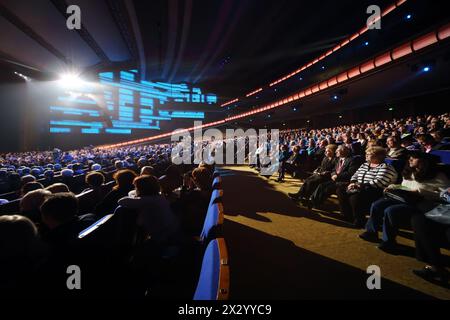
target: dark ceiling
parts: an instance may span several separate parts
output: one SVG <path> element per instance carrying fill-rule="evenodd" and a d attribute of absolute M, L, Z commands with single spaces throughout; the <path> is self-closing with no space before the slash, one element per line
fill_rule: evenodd
<path fill-rule="evenodd" d="M 339 0 L 306 1 L 294 0 L 79 0 L 0 0 L 0 60 L 25 74 L 37 77 L 41 74 L 58 74 L 73 65 L 87 73 L 93 73 L 101 70 L 137 67 L 148 80 L 194 83 L 208 91 L 218 94 L 220 102 L 239 97 L 280 77 L 309 62 L 364 26 L 368 17 L 366 10 L 369 5 L 376 4 L 384 9 L 395 0 Z M 330 58 L 326 72 L 330 73 L 369 57 L 449 18 L 449 13 L 444 8 L 449 1 L 409 0 L 384 20 L 382 30 L 367 34 L 364 39 L 371 42 L 367 51 L 359 50 L 360 41 Z M 79 5 L 82 12 L 82 29 L 78 31 L 68 30 L 65 25 L 67 15 L 64 10 L 70 4 Z M 413 19 L 405 23 L 404 16 L 408 13 L 413 13 Z M 298 82 L 288 82 L 284 85 L 298 88 Z M 310 76 L 312 81 L 321 75 Z"/>

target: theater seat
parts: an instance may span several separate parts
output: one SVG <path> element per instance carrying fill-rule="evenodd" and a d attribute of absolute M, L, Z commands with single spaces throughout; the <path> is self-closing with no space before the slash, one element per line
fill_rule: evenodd
<path fill-rule="evenodd" d="M 212 188 L 213 190 L 218 189 L 222 189 L 222 179 L 219 175 L 218 177 L 214 178 L 212 185 Z"/>
<path fill-rule="evenodd" d="M 444 164 L 446 165 L 450 165 L 450 151 L 446 150 L 434 150 L 429 153 L 431 154 L 440 157 L 440 161 Z"/>
<path fill-rule="evenodd" d="M 4 215 L 18 213 L 20 212 L 20 200 L 22 199 L 18 199 L 11 201 L 2 205 L 0 205 L 0 215 Z"/>
<path fill-rule="evenodd" d="M 209 206 L 211 206 L 215 203 L 222 202 L 223 192 L 224 191 L 220 189 L 216 189 L 212 192 L 210 201 Z"/>
<path fill-rule="evenodd" d="M 126 257 L 136 242 L 138 229 L 136 223 L 137 213 L 133 210 L 132 210 L 118 206 L 113 214 L 106 215 L 84 230 L 77 236 L 82 242 L 83 247 L 90 248 L 95 255 L 95 250 L 102 250 L 106 253 L 111 253 L 115 256 Z"/>
<path fill-rule="evenodd" d="M 210 205 L 207 212 L 204 222 L 203 228 L 200 237 L 200 241 L 207 244 L 207 240 L 214 238 L 222 233 L 221 227 L 222 228 L 224 218 L 223 207 L 221 203 L 215 203 Z"/>
<path fill-rule="evenodd" d="M 386 164 L 391 165 L 395 169 L 398 174 L 397 183 L 401 183 L 402 177 L 401 175 L 403 170 L 406 163 L 404 160 L 394 159 L 390 158 L 386 158 L 385 161 Z"/>
<path fill-rule="evenodd" d="M 229 296 L 229 286 L 230 282 L 229 275 L 228 254 L 224 238 L 219 238 L 211 241 L 206 248 L 204 255 L 199 278 L 193 299 L 194 300 L 228 300 Z"/>
<path fill-rule="evenodd" d="M 85 192 L 76 195 L 77 198 L 79 203 L 79 215 L 81 215 L 87 213 L 92 213 L 92 211 L 96 203 L 99 199 L 96 199 L 96 195 L 92 189 Z"/>

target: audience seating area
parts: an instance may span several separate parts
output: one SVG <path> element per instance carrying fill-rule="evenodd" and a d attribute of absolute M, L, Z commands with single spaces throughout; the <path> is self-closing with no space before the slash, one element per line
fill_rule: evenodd
<path fill-rule="evenodd" d="M 9 275 L 8 287 L 2 287 L 2 292 L 14 291 L 19 295 L 28 280 L 36 281 L 36 294 L 84 297 L 103 297 L 225 299 L 229 298 L 229 269 L 224 230 L 223 185 L 220 170 L 203 162 L 196 167 L 191 165 L 173 165 L 171 161 L 172 145 L 149 145 L 108 149 L 86 149 L 64 152 L 57 150 L 50 152 L 9 153 L 0 155 L 0 186 L 3 193 L 0 197 L 0 238 L 12 248 L 19 244 L 24 248 L 23 256 L 11 255 L 12 249 L 0 255 L 1 276 Z M 438 248 L 449 244 L 447 224 L 430 219 L 422 219 L 426 213 L 440 205 L 445 207 L 450 200 L 449 165 L 450 145 L 448 141 L 450 126 L 450 114 L 437 116 L 420 116 L 390 121 L 379 121 L 321 129 L 299 129 L 282 131 L 280 135 L 280 162 L 277 181 L 283 183 L 287 174 L 303 181 L 299 191 L 288 195 L 307 209 L 320 208 L 329 196 L 337 197 L 341 218 L 354 228 L 364 229 L 360 236 L 362 240 L 377 242 L 379 248 L 387 253 L 394 253 L 400 228 L 409 224 L 415 233 L 418 258 L 428 264 L 424 270 L 415 270 L 420 277 L 448 279 Z M 75 293 L 66 289 L 66 267 L 74 264 L 83 269 L 83 291 Z M 259 162 L 254 168 L 261 171 Z"/>

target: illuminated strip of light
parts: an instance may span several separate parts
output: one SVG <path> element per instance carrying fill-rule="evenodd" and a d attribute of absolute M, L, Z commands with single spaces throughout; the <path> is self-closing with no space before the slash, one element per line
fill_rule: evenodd
<path fill-rule="evenodd" d="M 269 87 L 276 85 L 290 78 L 307 69 L 321 61 L 333 53 L 339 50 L 348 44 L 356 39 L 369 30 L 367 26 L 364 26 L 361 30 L 351 36 L 343 41 L 339 44 L 311 62 L 305 65 L 285 76 L 277 80 L 276 80 L 269 84 Z M 392 4 L 383 11 L 380 18 L 375 19 L 374 22 L 375 23 L 383 17 L 390 13 L 397 8 L 404 4 L 408 0 L 400 0 L 393 4 Z M 222 107 L 226 106 L 235 102 L 235 100 L 230 102 L 220 106 Z M 253 95 L 253 92 L 246 96 L 247 97 Z M 262 88 L 258 93 L 263 90 Z"/>
<path fill-rule="evenodd" d="M 239 101 L 239 99 L 237 98 L 233 100 L 225 103 L 220 106 L 223 107 L 230 105 Z"/>
<path fill-rule="evenodd" d="M 410 55 L 414 53 L 444 40 L 450 38 L 450 23 L 431 32 L 417 38 L 415 40 L 409 41 L 370 60 L 329 79 L 311 86 L 291 96 L 284 98 L 260 108 L 241 114 L 211 123 L 202 124 L 201 126 L 193 127 L 178 131 L 178 133 L 189 132 L 195 130 L 224 124 L 228 122 L 247 117 L 255 114 L 264 112 L 272 109 L 281 107 L 291 102 L 300 100 L 313 94 L 344 83 L 360 75 L 379 68 L 392 62 Z M 171 137 L 174 133 L 171 132 L 155 136 L 111 145 L 101 146 L 99 148 L 117 148 L 135 144 L 144 143 L 164 138 Z"/>
<path fill-rule="evenodd" d="M 288 79 L 292 77 L 323 60 L 328 56 L 335 52 L 339 50 L 351 42 L 352 42 L 365 33 L 369 30 L 366 24 L 362 29 L 343 41 L 332 49 L 331 49 L 321 56 L 317 58 L 311 62 L 307 64 L 287 75 L 269 84 L 270 88 L 271 87 Z M 380 17 L 374 20 L 374 24 L 383 17 L 387 15 L 406 2 L 408 0 L 401 0 L 387 7 L 382 13 Z"/>
<path fill-rule="evenodd" d="M 264 90 L 262 89 L 264 88 L 260 88 L 246 95 L 246 97 L 249 97 L 258 93 Z"/>

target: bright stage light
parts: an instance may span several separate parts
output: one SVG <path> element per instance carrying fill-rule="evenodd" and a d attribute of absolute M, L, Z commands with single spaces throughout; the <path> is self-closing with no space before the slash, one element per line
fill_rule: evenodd
<path fill-rule="evenodd" d="M 60 78 L 59 82 L 62 87 L 67 88 L 77 88 L 81 87 L 84 83 L 84 82 L 79 76 L 75 74 L 70 73 L 68 74 L 64 74 L 60 76 Z"/>

